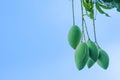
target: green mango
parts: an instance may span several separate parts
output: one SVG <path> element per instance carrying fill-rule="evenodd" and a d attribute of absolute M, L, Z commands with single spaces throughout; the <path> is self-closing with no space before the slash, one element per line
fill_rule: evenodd
<path fill-rule="evenodd" d="M 82 70 L 85 66 L 87 62 L 89 54 L 89 50 L 86 43 L 80 43 L 77 47 L 75 51 L 75 59 L 76 67 L 79 69 L 77 70 Z"/>
<path fill-rule="evenodd" d="M 81 31 L 79 27 L 75 25 L 73 25 L 70 30 L 68 34 L 68 40 L 70 45 L 73 49 L 77 49 L 76 48 L 80 41 L 82 35 Z"/>
<path fill-rule="evenodd" d="M 90 57 L 87 62 L 88 69 L 89 68 L 90 68 L 95 64 L 95 60 L 94 62 Z"/>
<path fill-rule="evenodd" d="M 93 41 L 89 40 L 87 41 L 87 45 L 89 49 L 89 56 L 92 60 L 93 58 L 93 61 L 97 61 L 98 55 L 98 49 L 96 45 Z"/>
<path fill-rule="evenodd" d="M 109 65 L 109 56 L 108 55 L 104 50 L 100 49 L 99 50 L 99 56 L 97 61 L 98 65 L 104 69 L 107 69 Z"/>

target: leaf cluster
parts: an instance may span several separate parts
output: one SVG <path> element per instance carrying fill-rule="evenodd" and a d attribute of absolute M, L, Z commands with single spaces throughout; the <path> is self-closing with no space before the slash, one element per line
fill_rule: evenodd
<path fill-rule="evenodd" d="M 92 19 L 94 18 L 94 9 L 95 9 L 101 14 L 103 14 L 107 16 L 108 17 L 110 17 L 108 13 L 105 12 L 105 10 L 110 10 L 114 8 L 116 8 L 117 11 L 120 12 L 120 0 L 83 0 L 82 2 L 84 3 L 82 3 L 85 9 L 87 16 Z"/>

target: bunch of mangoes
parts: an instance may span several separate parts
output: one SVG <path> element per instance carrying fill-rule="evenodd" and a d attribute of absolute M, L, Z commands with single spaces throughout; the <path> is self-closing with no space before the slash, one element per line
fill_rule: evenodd
<path fill-rule="evenodd" d="M 83 41 L 82 37 L 83 35 L 80 29 L 77 25 L 73 25 L 70 30 L 68 34 L 68 41 L 71 47 L 75 50 L 75 55 L 74 53 L 75 57 L 75 60 L 76 66 L 78 70 L 82 70 L 85 66 L 85 65 L 89 66 L 87 67 L 90 68 L 97 62 L 99 66 L 103 68 L 103 69 L 107 69 L 109 65 L 109 57 L 107 53 L 96 44 L 96 43 L 89 39 L 87 41 Z"/>

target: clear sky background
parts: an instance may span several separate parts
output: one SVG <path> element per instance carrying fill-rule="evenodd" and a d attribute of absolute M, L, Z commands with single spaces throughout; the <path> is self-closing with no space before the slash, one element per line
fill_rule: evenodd
<path fill-rule="evenodd" d="M 79 71 L 78 71 L 75 65 L 74 58 L 74 51 L 69 45 L 67 39 L 68 32 L 72 24 L 72 23 L 71 1 L 72 0 L 0 0 L 0 80 L 120 80 L 120 13 L 116 12 L 115 8 L 114 10 L 108 11 L 111 17 L 109 18 L 108 18 L 103 15 L 97 14 L 96 27 L 97 31 L 97 35 L 98 41 L 100 45 L 108 54 L 110 58 L 110 64 L 108 69 L 104 70 L 101 68 L 96 64 L 90 69 L 89 70 L 86 66 L 83 70 Z M 80 5 L 79 0 L 75 0 L 76 7 L 75 11 L 76 19 L 76 24 L 80 26 L 81 29 L 81 24 Z M 87 20 L 87 24 L 89 28 L 89 32 L 91 36 L 92 40 L 94 40 L 93 37 L 93 32 L 91 22 L 88 18 Z"/>

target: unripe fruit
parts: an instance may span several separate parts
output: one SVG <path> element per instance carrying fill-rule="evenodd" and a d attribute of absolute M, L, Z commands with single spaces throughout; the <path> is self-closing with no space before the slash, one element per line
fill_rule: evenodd
<path fill-rule="evenodd" d="M 72 26 L 68 34 L 68 39 L 69 43 L 72 48 L 76 49 L 76 48 L 79 43 L 81 36 L 82 36 L 80 28 L 78 26 L 74 25 L 75 26 Z"/>
<path fill-rule="evenodd" d="M 99 49 L 99 56 L 97 61 L 98 65 L 104 69 L 107 69 L 109 64 L 109 58 L 108 54 L 104 51 L 105 50 Z"/>
<path fill-rule="evenodd" d="M 95 60 L 94 62 L 90 57 L 87 62 L 88 69 L 89 68 L 90 68 L 95 64 Z"/>
<path fill-rule="evenodd" d="M 86 43 L 80 43 L 77 47 L 75 51 L 75 62 L 78 69 L 78 70 L 82 70 L 85 66 L 88 59 L 89 51 L 88 47 L 87 47 Z"/>
<path fill-rule="evenodd" d="M 89 56 L 92 60 L 93 58 L 93 61 L 97 61 L 98 55 L 98 49 L 95 43 L 90 40 L 88 40 L 87 43 L 87 45 L 89 49 Z"/>

